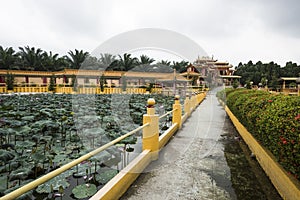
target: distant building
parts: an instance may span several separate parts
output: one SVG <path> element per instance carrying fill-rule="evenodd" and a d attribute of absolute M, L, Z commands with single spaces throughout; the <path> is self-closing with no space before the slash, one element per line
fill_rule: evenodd
<path fill-rule="evenodd" d="M 209 84 L 214 83 L 220 85 L 225 84 L 225 86 L 229 86 L 233 85 L 233 84 L 236 79 L 239 83 L 240 76 L 234 75 L 234 70 L 232 65 L 231 65 L 227 62 L 222 62 L 209 57 L 198 57 L 198 59 L 194 61 L 194 63 L 187 66 L 186 70 L 182 73 L 180 74 L 185 77 L 189 80 L 193 80 L 194 85 L 198 85 Z"/>

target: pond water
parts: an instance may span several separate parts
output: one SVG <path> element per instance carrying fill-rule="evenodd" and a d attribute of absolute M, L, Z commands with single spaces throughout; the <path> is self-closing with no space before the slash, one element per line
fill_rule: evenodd
<path fill-rule="evenodd" d="M 224 125 L 224 133 L 221 140 L 224 146 L 224 153 L 228 166 L 230 169 L 232 188 L 234 189 L 234 193 L 237 199 L 250 199 L 248 200 L 257 199 L 261 199 L 280 200 L 281 198 L 267 176 L 266 175 L 255 158 L 251 153 L 247 146 L 244 142 L 239 136 L 230 119 L 226 118 Z M 216 181 L 217 184 L 222 184 L 222 179 L 212 176 Z"/>

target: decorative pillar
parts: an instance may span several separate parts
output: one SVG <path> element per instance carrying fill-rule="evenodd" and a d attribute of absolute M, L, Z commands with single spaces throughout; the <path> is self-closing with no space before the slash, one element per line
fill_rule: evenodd
<path fill-rule="evenodd" d="M 156 160 L 158 159 L 159 147 L 159 116 L 155 114 L 155 110 L 154 105 L 155 105 L 155 101 L 153 98 L 149 98 L 147 102 L 147 114 L 144 114 L 143 117 L 143 124 L 145 124 L 149 123 L 149 125 L 144 128 L 143 131 L 143 150 L 149 149 L 150 151 L 151 149 L 152 159 L 152 160 Z"/>
<path fill-rule="evenodd" d="M 182 125 L 182 107 L 180 103 L 180 97 L 179 95 L 175 95 L 175 101 L 173 105 L 173 111 L 174 109 L 173 113 L 172 122 L 173 124 L 177 123 L 179 128 L 180 129 Z"/>

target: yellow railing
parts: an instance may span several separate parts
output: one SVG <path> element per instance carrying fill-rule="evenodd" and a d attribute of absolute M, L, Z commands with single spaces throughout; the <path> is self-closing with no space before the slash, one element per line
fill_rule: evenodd
<path fill-rule="evenodd" d="M 7 92 L 7 88 L 5 87 L 0 87 L 0 93 L 6 93 Z"/>
<path fill-rule="evenodd" d="M 14 87 L 13 91 L 16 93 L 43 93 L 48 92 L 48 88 L 47 86 L 45 87 Z"/>
<path fill-rule="evenodd" d="M 154 106 L 155 100 L 151 98 L 148 100 L 147 113 L 143 117 L 143 125 L 132 131 L 104 145 L 69 163 L 37 179 L 0 198 L 0 200 L 9 200 L 14 199 L 31 190 L 57 176 L 65 171 L 70 169 L 73 167 L 103 151 L 109 147 L 132 135 L 141 130 L 143 130 L 143 152 L 125 168 L 92 197 L 92 199 L 117 199 L 124 193 L 142 171 L 152 160 L 156 160 L 158 157 L 159 150 L 163 147 L 175 132 L 181 127 L 182 121 L 182 110 L 178 94 L 175 97 L 175 102 L 173 105 L 173 110 L 161 116 L 156 115 Z M 172 122 L 173 124 L 163 135 L 159 136 L 159 119 L 173 113 Z M 198 101 L 204 98 L 205 94 L 200 94 L 190 97 L 192 98 L 187 97 L 184 104 L 189 108 L 188 112 L 191 112 L 202 101 Z"/>

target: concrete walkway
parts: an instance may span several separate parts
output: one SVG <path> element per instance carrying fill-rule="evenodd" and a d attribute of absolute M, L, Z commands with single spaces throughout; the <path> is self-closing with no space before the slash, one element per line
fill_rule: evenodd
<path fill-rule="evenodd" d="M 218 103 L 214 91 L 211 91 L 199 107 L 195 110 L 185 123 L 181 130 L 180 130 L 160 153 L 160 158 L 149 166 L 121 199 L 126 200 L 149 200 L 162 199 L 166 200 L 183 199 L 204 200 L 219 199 L 236 199 L 236 196 L 231 186 L 230 171 L 225 159 L 223 149 L 223 145 L 219 140 L 224 131 L 223 130 L 226 114 L 222 107 Z"/>

